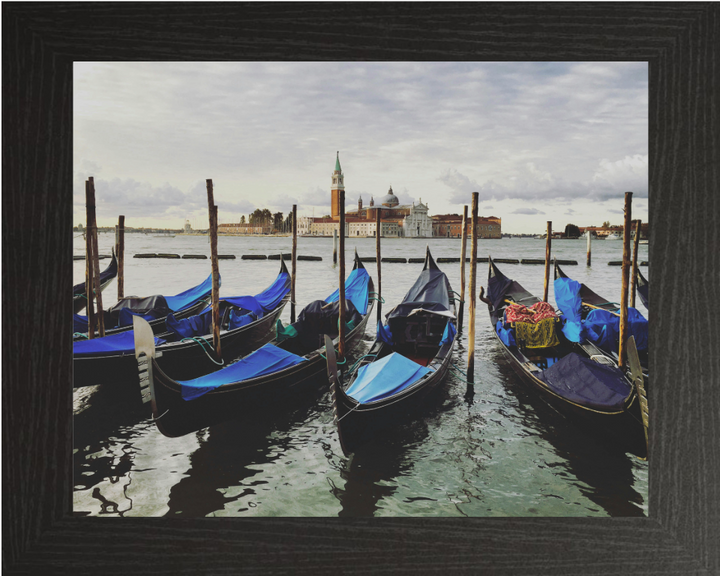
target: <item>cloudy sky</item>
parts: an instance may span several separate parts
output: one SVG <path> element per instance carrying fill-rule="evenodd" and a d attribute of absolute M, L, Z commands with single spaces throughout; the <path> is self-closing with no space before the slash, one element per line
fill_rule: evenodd
<path fill-rule="evenodd" d="M 212 178 L 220 223 L 236 222 L 259 207 L 286 213 L 297 203 L 299 215 L 325 215 L 330 211 L 330 184 L 337 150 L 343 170 L 348 208 L 386 194 L 390 185 L 403 204 L 423 200 L 434 214 L 461 213 L 474 191 L 479 192 L 479 215 L 501 217 L 503 233 L 543 233 L 549 219 L 557 231 L 571 223 L 582 226 L 623 223 L 624 191 L 633 191 L 633 217 L 648 220 L 648 69 L 645 63 L 170 63 L 75 63 L 74 78 L 74 223 L 85 222 L 84 181 L 94 176 L 99 226 L 114 225 L 122 213 L 128 226 L 182 227 L 187 218 L 195 228 L 208 227 L 206 179 Z"/>

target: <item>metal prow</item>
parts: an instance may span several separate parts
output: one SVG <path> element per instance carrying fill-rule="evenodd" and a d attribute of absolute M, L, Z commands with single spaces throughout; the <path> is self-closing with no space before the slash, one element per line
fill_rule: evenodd
<path fill-rule="evenodd" d="M 148 322 L 138 316 L 133 316 L 133 326 L 135 350 L 135 354 L 138 365 L 140 388 L 143 403 L 151 402 L 152 396 L 151 382 L 152 380 L 152 358 L 156 357 L 154 335 Z"/>

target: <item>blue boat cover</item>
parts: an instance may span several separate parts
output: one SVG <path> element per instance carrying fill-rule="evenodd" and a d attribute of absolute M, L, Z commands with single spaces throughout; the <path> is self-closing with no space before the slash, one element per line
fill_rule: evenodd
<path fill-rule="evenodd" d="M 132 330 L 99 338 L 77 341 L 73 343 L 73 353 L 75 357 L 92 355 L 96 354 L 113 355 L 118 355 L 126 353 L 132 353 L 134 350 L 134 333 Z M 156 346 L 163 344 L 167 341 L 154 336 Z"/>
<path fill-rule="evenodd" d="M 583 329 L 581 317 L 581 310 L 582 302 L 580 294 L 580 290 L 582 285 L 578 282 L 567 277 L 559 277 L 554 282 L 555 301 L 563 316 L 563 322 L 562 333 L 572 342 L 581 342 L 583 338 Z"/>
<path fill-rule="evenodd" d="M 619 343 L 619 317 L 605 310 L 599 309 L 594 309 L 587 316 L 584 322 L 585 337 L 605 350 L 617 350 Z M 628 307 L 628 323 L 630 334 L 635 337 L 637 351 L 647 350 L 648 346 L 648 322 L 636 308 Z"/>
<path fill-rule="evenodd" d="M 106 320 L 106 328 L 127 326 L 132 325 L 134 315 L 138 315 L 149 321 L 165 316 L 171 312 L 178 312 L 194 304 L 199 300 L 207 298 L 210 294 L 212 289 L 212 276 L 209 276 L 204 282 L 199 285 L 173 296 L 156 295 L 140 298 L 129 297 L 121 300 L 116 304 L 104 311 Z M 87 316 L 76 315 L 74 326 L 80 326 L 83 320 L 87 324 Z M 87 327 L 82 332 L 87 332 Z M 79 332 L 76 328 L 74 331 Z"/>
<path fill-rule="evenodd" d="M 441 340 L 438 346 L 442 346 L 445 344 L 452 342 L 457 332 L 454 323 L 450 321 L 448 321 Z"/>
<path fill-rule="evenodd" d="M 574 403 L 594 409 L 616 411 L 623 409 L 625 400 L 631 393 L 631 385 L 623 376 L 621 370 L 612 366 L 603 365 L 574 353 L 570 353 L 542 372 L 538 377 L 560 396 Z"/>
<path fill-rule="evenodd" d="M 398 353 L 394 352 L 387 356 L 364 366 L 359 369 L 357 377 L 345 393 L 349 396 L 363 404 L 389 397 L 405 389 L 431 371 L 429 368 L 420 365 Z"/>
<path fill-rule="evenodd" d="M 392 345 L 393 344 L 392 335 L 389 326 L 383 325 L 381 321 L 378 321 L 377 326 L 376 340 L 382 342 Z"/>
<path fill-rule="evenodd" d="M 176 333 L 184 338 L 188 338 L 205 335 L 212 332 L 212 308 L 209 308 L 199 314 L 194 315 L 184 319 L 176 319 L 173 314 L 169 314 L 166 319 L 166 326 L 168 331 Z"/>
<path fill-rule="evenodd" d="M 289 273 L 285 272 L 280 272 L 272 285 L 267 288 L 261 293 L 254 297 L 266 313 L 275 309 L 290 291 L 290 287 L 291 281 Z M 244 305 L 243 307 L 257 313 L 257 311 Z M 258 314 L 259 318 L 262 315 Z"/>
<path fill-rule="evenodd" d="M 233 330 L 241 327 L 245 325 L 249 324 L 258 319 L 257 315 L 253 313 L 244 313 L 233 310 L 231 310 L 229 316 L 228 326 L 228 330 Z"/>
<path fill-rule="evenodd" d="M 290 353 L 271 344 L 266 345 L 234 363 L 215 372 L 188 381 L 178 381 L 182 386 L 182 398 L 187 401 L 195 399 L 223 385 L 233 383 L 276 372 L 306 361 L 303 357 Z"/>
<path fill-rule="evenodd" d="M 504 344 L 509 347 L 512 346 L 516 346 L 516 341 L 514 335 L 514 329 L 510 325 L 506 328 L 501 320 L 498 320 L 496 326 L 496 332 L 503 343 Z"/>
<path fill-rule="evenodd" d="M 212 288 L 212 275 L 210 275 L 204 282 L 194 287 L 173 296 L 169 296 L 165 297 L 168 307 L 174 312 L 180 311 L 192 305 L 198 300 L 207 298 L 211 294 Z"/>
<path fill-rule="evenodd" d="M 73 326 L 74 324 L 73 331 L 76 333 L 88 333 L 88 321 L 87 316 L 80 315 L 76 313 L 74 315 Z"/>
<path fill-rule="evenodd" d="M 558 308 L 562 311 L 564 324 L 562 331 L 570 341 L 580 342 L 586 339 L 606 350 L 617 350 L 619 341 L 619 317 L 611 312 L 601 309 L 594 309 L 589 312 L 584 321 L 580 320 L 582 302 L 580 292 L 582 284 L 569 278 L 559 278 L 554 281 L 555 298 Z M 648 345 L 648 322 L 636 308 L 628 307 L 628 323 L 630 332 L 635 338 L 636 346 L 639 351 L 647 349 Z"/>
<path fill-rule="evenodd" d="M 260 299 L 264 292 L 254 297 L 252 296 L 243 296 L 220 299 L 220 305 L 221 307 L 223 302 L 227 302 L 234 306 L 244 309 L 253 313 L 259 318 L 264 317 L 264 312 L 272 310 L 274 308 L 266 308 L 261 304 Z M 278 301 L 278 305 L 280 303 L 287 292 L 284 292 Z"/>
<path fill-rule="evenodd" d="M 367 313 L 368 303 L 368 295 L 369 274 L 365 268 L 356 268 L 351 271 L 345 283 L 345 295 L 346 299 L 352 301 L 357 311 L 363 316 Z M 339 300 L 339 289 L 334 291 L 325 301 L 328 303 L 334 302 Z"/>

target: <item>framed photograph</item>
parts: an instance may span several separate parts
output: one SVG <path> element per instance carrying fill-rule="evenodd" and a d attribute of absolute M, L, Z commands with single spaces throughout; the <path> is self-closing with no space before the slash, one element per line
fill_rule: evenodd
<path fill-rule="evenodd" d="M 311 573 L 392 571 L 515 574 L 709 574 L 720 570 L 717 483 L 717 364 L 710 315 L 718 264 L 714 196 L 719 184 L 714 45 L 719 41 L 716 4 L 313 3 L 3 4 L 3 328 L 5 336 L 3 380 L 3 570 L 12 573 Z M 84 250 L 83 230 L 76 229 L 89 176 L 113 214 L 98 214 L 98 226 L 112 230 L 119 211 L 128 208 L 129 254 L 177 252 L 179 260 L 140 260 L 124 291 L 154 292 L 150 272 L 166 280 L 182 261 L 188 288 L 207 277 L 209 261 L 180 258 L 206 251 L 208 179 L 216 175 L 215 196 L 227 254 L 289 252 L 290 208 L 297 205 L 304 232 L 299 253 L 330 259 L 333 227 L 343 201 L 343 220 L 362 256 L 375 256 L 375 203 L 381 211 L 392 256 L 426 259 L 426 242 L 454 291 L 459 284 L 458 264 L 441 261 L 459 249 L 462 207 L 456 199 L 480 188 L 484 241 L 504 259 L 544 251 L 542 224 L 554 219 L 550 234 L 569 237 L 622 222 L 623 188 L 609 214 L 603 186 L 643 187 L 629 176 L 646 171 L 650 175 L 632 213 L 650 224 L 650 241 L 639 251 L 654 262 L 647 391 L 651 424 L 647 444 L 627 448 L 648 462 L 611 451 L 606 444 L 555 414 L 520 384 L 498 346 L 481 301 L 473 363 L 488 380 L 474 387 L 462 378 L 470 343 L 461 333 L 449 386 L 420 427 L 407 426 L 375 442 L 376 450 L 355 450 L 350 430 L 338 438 L 336 394 L 324 394 L 286 414 L 195 427 L 152 413 L 138 394 L 112 389 L 75 392 L 68 289 L 82 280 L 84 264 L 70 257 Z M 459 93 L 472 97 L 474 72 L 494 91 L 477 97 L 489 117 L 500 119 L 504 83 L 521 81 L 538 106 L 516 124 L 527 134 L 546 126 L 547 140 L 577 142 L 575 172 L 594 172 L 594 189 L 548 201 L 549 189 L 584 188 L 581 179 L 561 183 L 528 156 L 523 173 L 507 164 L 477 126 L 457 125 L 455 149 L 437 140 L 453 132 L 443 125 L 426 143 L 421 134 L 391 140 L 392 125 L 377 124 L 387 148 L 371 157 L 352 157 L 352 136 L 365 137 L 381 109 L 358 95 L 372 79 L 374 98 L 388 90 L 389 114 L 433 112 L 398 102 L 440 89 L 461 111 Z M 249 131 L 235 170 L 254 175 L 255 194 L 230 190 L 251 181 L 234 181 L 211 146 L 201 153 L 200 174 L 165 183 L 148 161 L 123 178 L 117 166 L 136 156 L 190 165 L 195 151 L 185 138 L 241 140 L 242 126 L 265 119 L 270 134 Z M 387 181 L 401 154 L 463 151 L 463 140 L 498 171 L 489 176 L 447 167 L 434 175 L 443 195 L 421 184 L 434 176 L 418 172 L 416 182 Z M 312 78 L 326 88 L 317 100 L 340 123 L 344 107 L 357 104 L 347 125 L 348 156 L 319 129 L 318 109 L 305 102 L 309 142 L 301 142 L 294 125 L 303 106 L 272 84 L 280 76 L 307 88 Z M 273 174 L 270 152 L 284 137 L 324 177 L 292 190 Z M 285 265 L 281 262 L 229 261 L 222 266 L 224 286 L 247 286 L 247 293 L 262 295 Z M 337 288 L 337 268 L 310 261 L 313 280 L 298 290 L 298 307 Z M 384 313 L 402 299 L 417 274 L 383 267 Z M 609 238 L 595 252 L 597 291 L 618 281 Z M 557 97 L 579 102 L 575 135 L 561 134 L 552 113 Z M 542 295 L 542 266 L 499 263 L 527 288 Z M 238 103 L 252 101 L 250 87 L 233 103 L 230 87 L 241 78 L 262 78 L 255 114 Z M 572 163 L 572 149 L 546 147 L 547 167 Z M 114 107 L 113 90 L 145 105 L 133 113 Z M 100 232 L 99 253 L 110 254 L 116 235 Z M 579 160 L 590 155 L 587 137 L 601 148 L 594 166 Z M 531 194 L 514 177 L 501 181 L 503 171 L 524 178 L 537 189 Z M 633 110 L 647 111 L 634 142 Z M 88 153 L 102 135 L 112 141 L 100 154 Z M 477 284 L 486 285 L 487 264 L 479 265 Z M 374 262 L 357 260 L 377 280 Z M 378 181 L 361 177 L 378 164 Z M 277 316 L 290 324 L 290 307 Z"/>

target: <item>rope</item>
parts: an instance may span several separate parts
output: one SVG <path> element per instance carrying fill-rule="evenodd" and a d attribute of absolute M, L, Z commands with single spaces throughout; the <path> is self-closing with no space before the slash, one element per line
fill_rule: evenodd
<path fill-rule="evenodd" d="M 378 297 L 376 298 L 369 297 L 368 300 L 371 301 L 377 301 L 383 304 L 385 303 L 385 299 L 376 292 L 370 292 L 369 295 L 370 296 L 374 295 Z"/>
<path fill-rule="evenodd" d="M 89 337 L 87 334 L 83 333 L 74 332 L 73 337 L 81 337 L 87 339 L 89 339 Z"/>
<path fill-rule="evenodd" d="M 219 366 L 221 366 L 225 364 L 223 359 L 219 362 L 216 361 L 205 348 L 204 344 L 211 345 L 205 339 L 201 338 L 192 337 L 190 338 L 183 338 L 180 342 L 192 341 L 200 345 L 201 348 L 212 362 Z"/>
<path fill-rule="evenodd" d="M 455 369 L 457 373 L 462 375 L 463 377 L 461 378 L 456 375 L 456 377 L 457 377 L 465 383 L 471 385 L 475 384 L 470 382 L 466 379 L 466 373 L 459 369 L 455 364 L 451 362 L 450 364 L 450 368 Z"/>
<path fill-rule="evenodd" d="M 340 418 L 338 419 L 338 423 L 344 418 L 351 413 L 361 406 L 361 402 L 357 402 L 356 406 L 354 407 L 350 410 L 344 415 Z"/>
<path fill-rule="evenodd" d="M 346 358 L 341 361 L 336 360 L 336 364 L 337 364 L 341 365 L 346 363 L 347 362 L 347 358 Z M 327 358 L 321 353 L 320 352 L 320 356 L 327 361 Z"/>
<path fill-rule="evenodd" d="M 366 354 L 358 359 L 351 367 L 348 372 L 348 374 L 352 374 L 354 371 L 356 366 L 365 358 L 371 357 L 376 359 L 377 355 L 375 354 Z"/>

